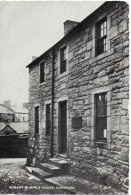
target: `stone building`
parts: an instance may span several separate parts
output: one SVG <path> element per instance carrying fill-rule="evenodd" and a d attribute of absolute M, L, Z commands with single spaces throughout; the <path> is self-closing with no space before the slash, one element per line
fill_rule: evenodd
<path fill-rule="evenodd" d="M 129 12 L 127 3 L 120 1 L 107 1 L 80 23 L 68 20 L 64 23 L 65 33 L 64 37 L 44 53 L 33 61 L 27 66 L 29 69 L 29 132 L 30 136 L 29 141 L 28 164 L 38 163 L 44 161 L 46 157 L 64 157 L 69 159 L 70 163 L 70 172 L 76 175 L 80 175 L 91 180 L 126 189 L 127 184 L 129 161 L 128 163 L 129 137 L 128 98 L 129 98 L 129 20 L 128 16 Z"/>
<path fill-rule="evenodd" d="M 15 115 L 15 121 L 18 122 L 27 122 L 28 120 L 28 109 L 23 107 L 12 106 L 12 109 Z"/>

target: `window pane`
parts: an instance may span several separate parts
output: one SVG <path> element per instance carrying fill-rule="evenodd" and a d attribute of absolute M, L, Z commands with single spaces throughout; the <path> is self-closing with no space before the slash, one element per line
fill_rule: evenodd
<path fill-rule="evenodd" d="M 103 26 L 104 27 L 102 22 L 101 26 L 101 30 L 103 30 Z"/>
<path fill-rule="evenodd" d="M 98 55 L 106 51 L 107 47 L 106 45 L 107 41 L 106 37 L 107 35 L 107 24 L 106 20 L 103 21 L 98 23 L 97 26 L 97 33 L 96 31 L 97 35 L 96 37 L 97 39 L 97 49 L 96 47 L 97 51 L 96 49 L 97 55 Z"/>
<path fill-rule="evenodd" d="M 39 132 L 39 107 L 35 107 L 35 134 L 38 134 Z"/>
<path fill-rule="evenodd" d="M 101 30 L 101 37 L 103 37 L 104 33 L 103 34 L 103 30 Z"/>
<path fill-rule="evenodd" d="M 107 28 L 104 28 L 104 31 L 103 35 L 106 35 L 107 34 L 106 29 Z"/>
<path fill-rule="evenodd" d="M 66 71 L 66 60 L 65 60 L 61 62 L 60 73 L 62 73 Z"/>
<path fill-rule="evenodd" d="M 104 25 L 104 29 L 106 26 L 107 22 L 105 20 Z"/>
<path fill-rule="evenodd" d="M 96 137 L 97 135 L 97 139 L 101 139 L 106 138 L 105 135 L 105 131 L 107 128 L 107 118 L 105 117 L 101 117 L 96 119 L 97 132 Z"/>
<path fill-rule="evenodd" d="M 97 94 L 96 97 L 96 135 L 97 139 L 105 139 L 106 137 L 107 121 L 107 94 L 105 93 L 100 93 L 102 94 Z"/>
<path fill-rule="evenodd" d="M 40 83 L 44 82 L 45 80 L 45 62 L 42 62 L 40 65 Z"/>
<path fill-rule="evenodd" d="M 63 60 L 67 59 L 66 58 L 66 49 L 64 49 L 63 54 Z"/>
<path fill-rule="evenodd" d="M 62 48 L 60 52 L 61 58 L 62 61 L 66 59 L 66 47 L 65 47 L 63 48 Z"/>
<path fill-rule="evenodd" d="M 66 47 L 65 47 L 61 49 L 60 52 L 60 73 L 62 73 L 66 71 Z"/>
<path fill-rule="evenodd" d="M 107 49 L 107 38 L 105 38 L 104 41 L 104 51 L 108 50 Z"/>

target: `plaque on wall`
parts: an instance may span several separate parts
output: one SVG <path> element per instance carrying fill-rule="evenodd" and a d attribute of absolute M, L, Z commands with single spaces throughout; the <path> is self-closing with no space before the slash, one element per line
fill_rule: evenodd
<path fill-rule="evenodd" d="M 77 129 L 81 128 L 82 126 L 82 117 L 73 117 L 72 120 L 72 128 Z"/>

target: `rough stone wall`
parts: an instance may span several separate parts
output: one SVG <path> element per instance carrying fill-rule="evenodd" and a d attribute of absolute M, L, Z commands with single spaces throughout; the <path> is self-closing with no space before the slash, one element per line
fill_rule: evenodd
<path fill-rule="evenodd" d="M 54 154 L 58 154 L 58 101 L 60 98 L 67 97 L 68 107 L 68 143 L 67 152 L 71 162 L 71 173 L 77 175 L 99 182 L 108 184 L 120 187 L 124 190 L 126 190 L 129 164 L 128 160 L 129 140 L 129 123 L 128 110 L 129 88 L 129 46 L 128 5 L 124 2 L 112 2 L 112 5 L 102 11 L 98 11 L 93 19 L 85 25 L 65 42 L 61 42 L 55 51 L 55 73 L 54 93 L 55 97 L 54 102 Z M 29 146 L 29 154 L 32 160 L 35 155 L 36 160 L 43 160 L 50 152 L 50 137 L 45 136 L 44 101 L 51 100 L 51 73 L 52 60 L 50 56 L 49 56 L 44 59 L 47 64 L 46 69 L 47 78 L 45 83 L 41 85 L 39 83 L 39 66 L 33 66 L 30 70 L 30 79 L 29 130 L 30 135 Z M 110 108 L 109 112 L 110 116 L 110 148 L 99 148 L 96 144 L 92 145 L 91 139 L 92 135 L 92 121 L 93 117 L 92 102 L 92 91 L 95 90 L 110 88 Z M 108 32 L 107 30 L 108 46 L 108 51 L 97 56 L 95 55 L 95 23 L 105 16 L 107 16 Z M 66 44 L 68 48 L 68 70 L 60 76 L 59 71 L 59 49 Z M 34 107 L 35 103 L 40 104 L 40 133 L 38 138 L 34 139 Z M 72 128 L 72 118 L 77 116 L 82 117 L 82 128 L 77 130 Z"/>
<path fill-rule="evenodd" d="M 27 163 L 33 165 L 40 161 L 44 161 L 46 158 L 50 153 L 50 136 L 45 136 L 45 106 L 44 102 L 47 100 L 51 100 L 52 88 L 52 63 L 52 59 L 50 55 L 48 55 L 45 60 L 46 64 L 46 78 L 44 83 L 40 83 L 40 73 L 39 64 L 30 68 L 29 73 L 29 136 L 28 147 L 29 145 L 28 152 L 28 156 Z M 35 106 L 39 106 L 39 135 L 35 135 Z"/>
<path fill-rule="evenodd" d="M 69 81 L 68 85 L 69 87 L 70 117 L 78 116 L 82 116 L 82 128 L 78 130 L 72 129 L 70 127 L 70 139 L 69 143 L 71 152 L 70 156 L 72 169 L 71 170 L 72 174 L 80 175 L 100 182 L 113 185 L 114 187 L 118 186 L 126 189 L 125 185 L 127 184 L 128 171 L 129 137 L 128 102 L 129 94 L 129 43 L 128 14 L 128 8 L 126 4 L 122 2 L 119 2 L 114 10 L 110 10 L 107 16 L 107 20 L 111 23 L 108 32 L 109 37 L 108 40 L 110 48 L 107 52 L 97 56 L 94 55 L 93 47 L 95 47 L 93 39 L 94 39 L 91 27 L 87 28 L 85 31 L 81 32 L 81 37 L 80 35 L 71 41 L 69 46 L 70 50 L 70 59 L 69 64 L 70 68 Z M 91 103 L 91 94 L 92 90 L 96 89 L 110 87 L 111 87 L 110 118 L 111 140 L 111 145 L 109 150 L 96 147 L 91 147 L 91 130 L 92 126 L 91 121 L 92 112 Z"/>

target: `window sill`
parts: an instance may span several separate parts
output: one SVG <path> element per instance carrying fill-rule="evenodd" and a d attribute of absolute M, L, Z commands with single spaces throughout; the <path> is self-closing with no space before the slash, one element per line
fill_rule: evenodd
<path fill-rule="evenodd" d="M 43 82 L 39 84 L 39 87 L 45 85 L 45 82 Z"/>
<path fill-rule="evenodd" d="M 114 50 L 114 48 L 110 48 L 112 49 L 109 49 L 103 53 L 95 56 L 94 57 L 96 61 L 106 57 L 107 56 L 113 54 Z"/>
<path fill-rule="evenodd" d="M 65 71 L 65 72 L 58 75 L 57 79 L 59 79 L 68 75 L 69 74 L 69 70 Z"/>
<path fill-rule="evenodd" d="M 109 150 L 111 149 L 111 142 L 107 142 L 106 140 L 106 142 L 100 141 L 93 141 L 92 139 L 91 144 L 92 146 L 96 148 L 99 148 Z"/>
<path fill-rule="evenodd" d="M 98 148 L 105 149 L 107 149 L 107 143 L 105 142 L 95 142 L 95 146 Z"/>

